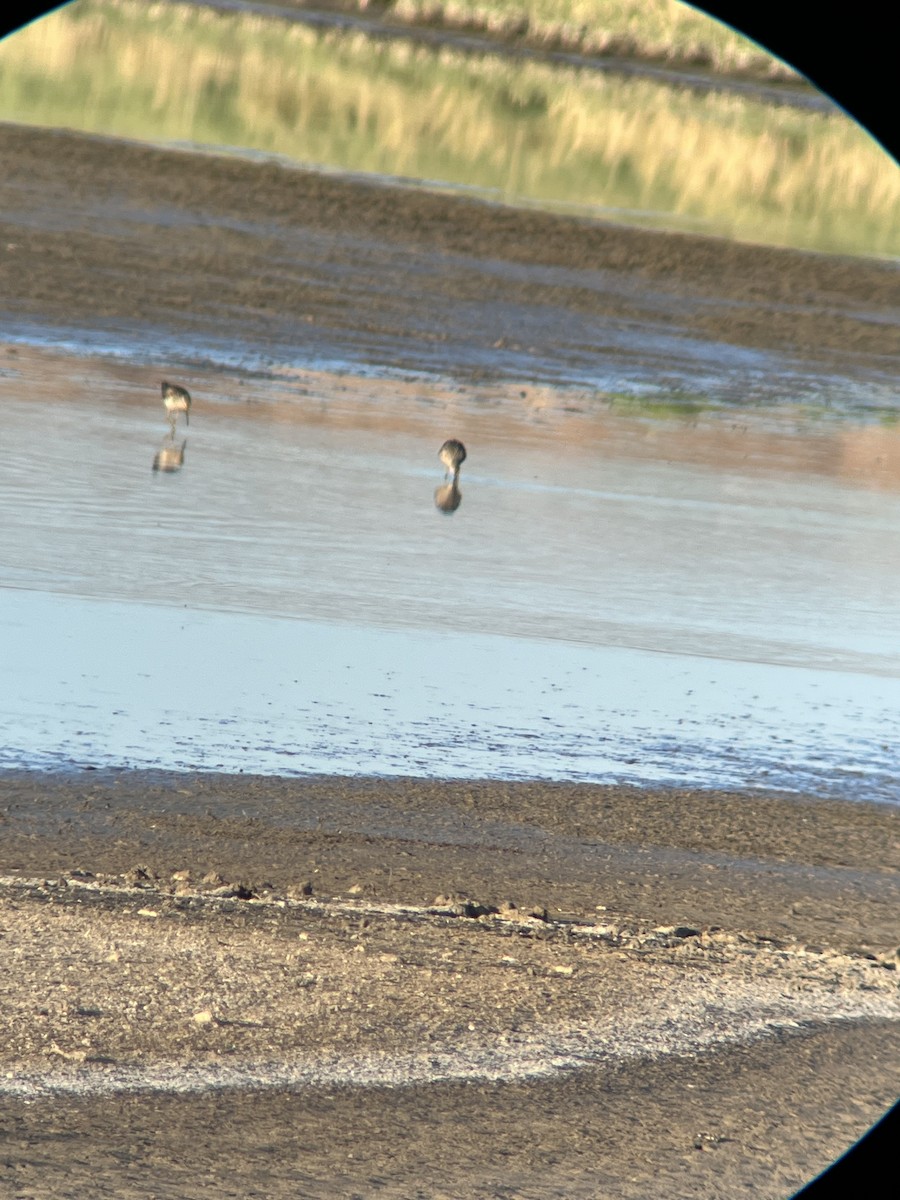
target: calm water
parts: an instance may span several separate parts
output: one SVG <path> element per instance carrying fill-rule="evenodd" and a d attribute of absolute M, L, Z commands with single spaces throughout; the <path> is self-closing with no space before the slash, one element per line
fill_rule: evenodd
<path fill-rule="evenodd" d="M 877 443 L 896 464 L 897 431 L 839 422 L 829 431 L 784 421 L 780 463 L 748 453 L 771 437 L 775 414 L 755 415 L 740 427 L 721 413 L 668 427 L 664 457 L 646 449 L 661 419 L 567 412 L 565 390 L 529 417 L 515 390 L 495 392 L 487 416 L 477 386 L 309 371 L 304 380 L 262 379 L 235 392 L 233 379 L 209 366 L 188 376 L 195 398 L 179 471 L 152 471 L 156 452 L 169 445 L 155 376 L 140 365 L 20 349 L 0 377 L 7 453 L 0 481 L 0 589 L 2 766 L 132 765 L 273 772 L 330 772 L 564 778 L 810 789 L 820 794 L 897 799 L 896 713 L 900 707 L 900 560 L 895 552 L 900 505 L 896 483 L 853 468 Z M 470 443 L 459 508 L 448 517 L 433 506 L 442 473 L 436 451 L 449 430 Z"/>
<path fill-rule="evenodd" d="M 569 778 L 785 788 L 896 802 L 900 697 L 900 446 L 895 379 L 882 361 L 822 364 L 701 341 L 680 329 L 676 302 L 660 296 L 660 321 L 595 321 L 546 305 L 510 305 L 504 317 L 518 338 L 486 348 L 478 298 L 420 314 L 423 327 L 438 319 L 442 338 L 374 337 L 364 329 L 284 328 L 263 347 L 242 329 L 43 328 L 39 315 L 5 322 L 0 361 L 4 448 L 0 485 L 0 767 L 120 765 L 259 771 Z M 545 63 L 524 64 L 201 9 L 80 0 L 0 47 L 0 118 L 229 151 L 474 191 L 508 202 L 568 208 L 629 221 L 854 253 L 897 254 L 900 193 L 896 169 L 862 133 L 827 105 L 765 104 L 760 96 L 702 91 Z M 318 278 L 334 269 L 329 239 L 297 230 L 272 243 L 272 259 Z M 456 511 L 437 511 L 438 447 L 450 435 L 469 445 Z M 159 397 L 160 362 L 195 394 L 191 425 L 168 440 Z M 456 258 L 459 272 L 527 273 L 531 285 L 614 286 L 592 275 Z M 76 214 L 79 228 L 186 220 L 185 214 L 127 210 L 111 195 L 105 209 Z M 391 246 L 376 272 L 385 293 L 414 286 L 429 261 Z M 25 229 L 77 220 L 22 189 L 21 211 L 6 215 Z M 243 232 L 267 245 L 265 213 Z M 493 384 L 459 382 L 489 366 Z"/>

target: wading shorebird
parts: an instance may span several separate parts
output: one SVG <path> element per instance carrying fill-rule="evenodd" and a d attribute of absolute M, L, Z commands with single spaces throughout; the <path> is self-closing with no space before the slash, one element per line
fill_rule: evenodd
<path fill-rule="evenodd" d="M 191 398 L 189 393 L 185 388 L 162 381 L 161 386 L 162 398 L 170 424 L 174 430 L 178 412 L 184 412 L 186 424 L 189 424 L 189 412 L 191 404 Z"/>
<path fill-rule="evenodd" d="M 448 439 L 442 446 L 439 452 L 439 458 L 446 468 L 447 476 L 452 478 L 453 482 L 457 480 L 460 468 L 467 456 L 465 447 L 461 442 L 455 439 Z"/>

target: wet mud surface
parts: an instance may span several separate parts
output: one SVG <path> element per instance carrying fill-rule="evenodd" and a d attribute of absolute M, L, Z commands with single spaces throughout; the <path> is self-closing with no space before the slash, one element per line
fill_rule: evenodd
<path fill-rule="evenodd" d="M 126 772 L 55 776 L 11 772 L 0 782 L 3 858 L 0 905 L 5 956 L 14 965 L 3 988 L 0 1105 L 6 1165 L 17 1195 L 201 1196 L 211 1187 L 225 1195 L 418 1196 L 642 1196 L 653 1185 L 676 1197 L 749 1187 L 765 1196 L 787 1195 L 844 1149 L 891 1103 L 900 1059 L 895 932 L 900 842 L 896 809 L 787 798 L 553 785 L 310 778 L 288 780 Z M 72 1154 L 77 1130 L 90 1135 L 90 1153 Z"/>
<path fill-rule="evenodd" d="M 620 1196 L 637 1199 L 661 1188 L 670 1197 L 732 1195 L 742 1189 L 763 1196 L 786 1196 L 821 1169 L 829 1155 L 856 1139 L 873 1118 L 873 1102 L 891 1103 L 890 1089 L 872 1092 L 869 1074 L 900 1057 L 895 1023 L 809 1032 L 717 1055 L 624 1065 L 609 1071 L 585 1071 L 555 1080 L 506 1084 L 456 1083 L 372 1091 L 328 1087 L 270 1093 L 238 1092 L 186 1096 L 92 1097 L 24 1107 L 0 1100 L 8 1176 L 21 1196 L 205 1197 L 213 1191 L 221 1196 L 342 1196 L 523 1198 Z"/>
<path fill-rule="evenodd" d="M 627 374 L 628 363 L 669 367 L 676 383 L 687 364 L 727 377 L 730 357 L 709 342 L 759 352 L 762 370 L 773 353 L 853 375 L 857 360 L 871 370 L 886 369 L 900 346 L 896 323 L 897 270 L 894 265 L 630 229 L 293 170 L 272 164 L 162 150 L 78 135 L 8 126 L 0 128 L 0 145 L 7 168 L 0 189 L 0 293 L 9 322 L 38 319 L 71 329 L 133 329 L 138 337 L 177 329 L 180 342 L 200 333 L 252 343 L 259 353 L 368 357 L 400 368 L 447 370 L 468 377 L 530 374 L 551 381 L 601 381 L 610 361 Z"/>
<path fill-rule="evenodd" d="M 3 869 L 26 877 L 80 870 L 122 874 L 140 863 L 161 880 L 188 869 L 196 879 L 213 870 L 252 889 L 284 889 L 310 882 L 319 897 L 360 895 L 385 902 L 427 904 L 437 895 L 462 891 L 493 906 L 509 901 L 587 920 L 601 910 L 654 924 L 688 923 L 796 937 L 845 950 L 893 950 L 900 885 L 900 815 L 895 807 L 725 793 L 555 784 L 335 778 L 286 779 L 123 771 L 80 773 L 70 777 L 10 772 L 0 784 Z"/>

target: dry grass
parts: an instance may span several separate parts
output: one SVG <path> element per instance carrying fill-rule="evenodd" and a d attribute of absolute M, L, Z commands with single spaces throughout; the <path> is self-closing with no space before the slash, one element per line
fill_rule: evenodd
<path fill-rule="evenodd" d="M 870 138 L 841 114 L 765 104 L 739 96 L 667 87 L 649 80 L 539 63 L 512 63 L 500 56 L 468 56 L 447 47 L 437 52 L 408 43 L 371 41 L 362 34 L 320 33 L 302 25 L 168 4 L 147 6 L 126 0 L 79 0 L 12 37 L 0 49 L 0 118 L 143 139 L 244 147 L 335 168 L 463 184 L 506 201 L 533 203 L 768 242 L 832 250 L 893 255 L 900 251 L 900 173 Z"/>
<path fill-rule="evenodd" d="M 385 12 L 393 19 L 484 31 L 502 37 L 524 37 L 531 41 L 586 53 L 646 58 L 678 65 L 701 65 L 717 72 L 747 74 L 770 79 L 797 79 L 792 69 L 731 28 L 677 0 L 390 0 Z M 369 6 L 368 0 L 349 0 L 348 6 L 364 12 Z"/>

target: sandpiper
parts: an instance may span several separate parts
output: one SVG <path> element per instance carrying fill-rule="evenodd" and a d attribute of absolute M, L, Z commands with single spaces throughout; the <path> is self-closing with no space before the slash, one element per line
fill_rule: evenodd
<path fill-rule="evenodd" d="M 189 392 L 185 388 L 162 381 L 161 386 L 162 399 L 171 425 L 174 429 L 178 412 L 184 412 L 186 424 L 189 424 L 189 412 L 191 404 L 191 398 Z"/>
<path fill-rule="evenodd" d="M 442 446 L 439 452 L 439 459 L 445 465 L 448 475 L 455 482 L 459 474 L 460 467 L 467 456 L 465 447 L 461 442 L 455 439 L 448 439 Z"/>

